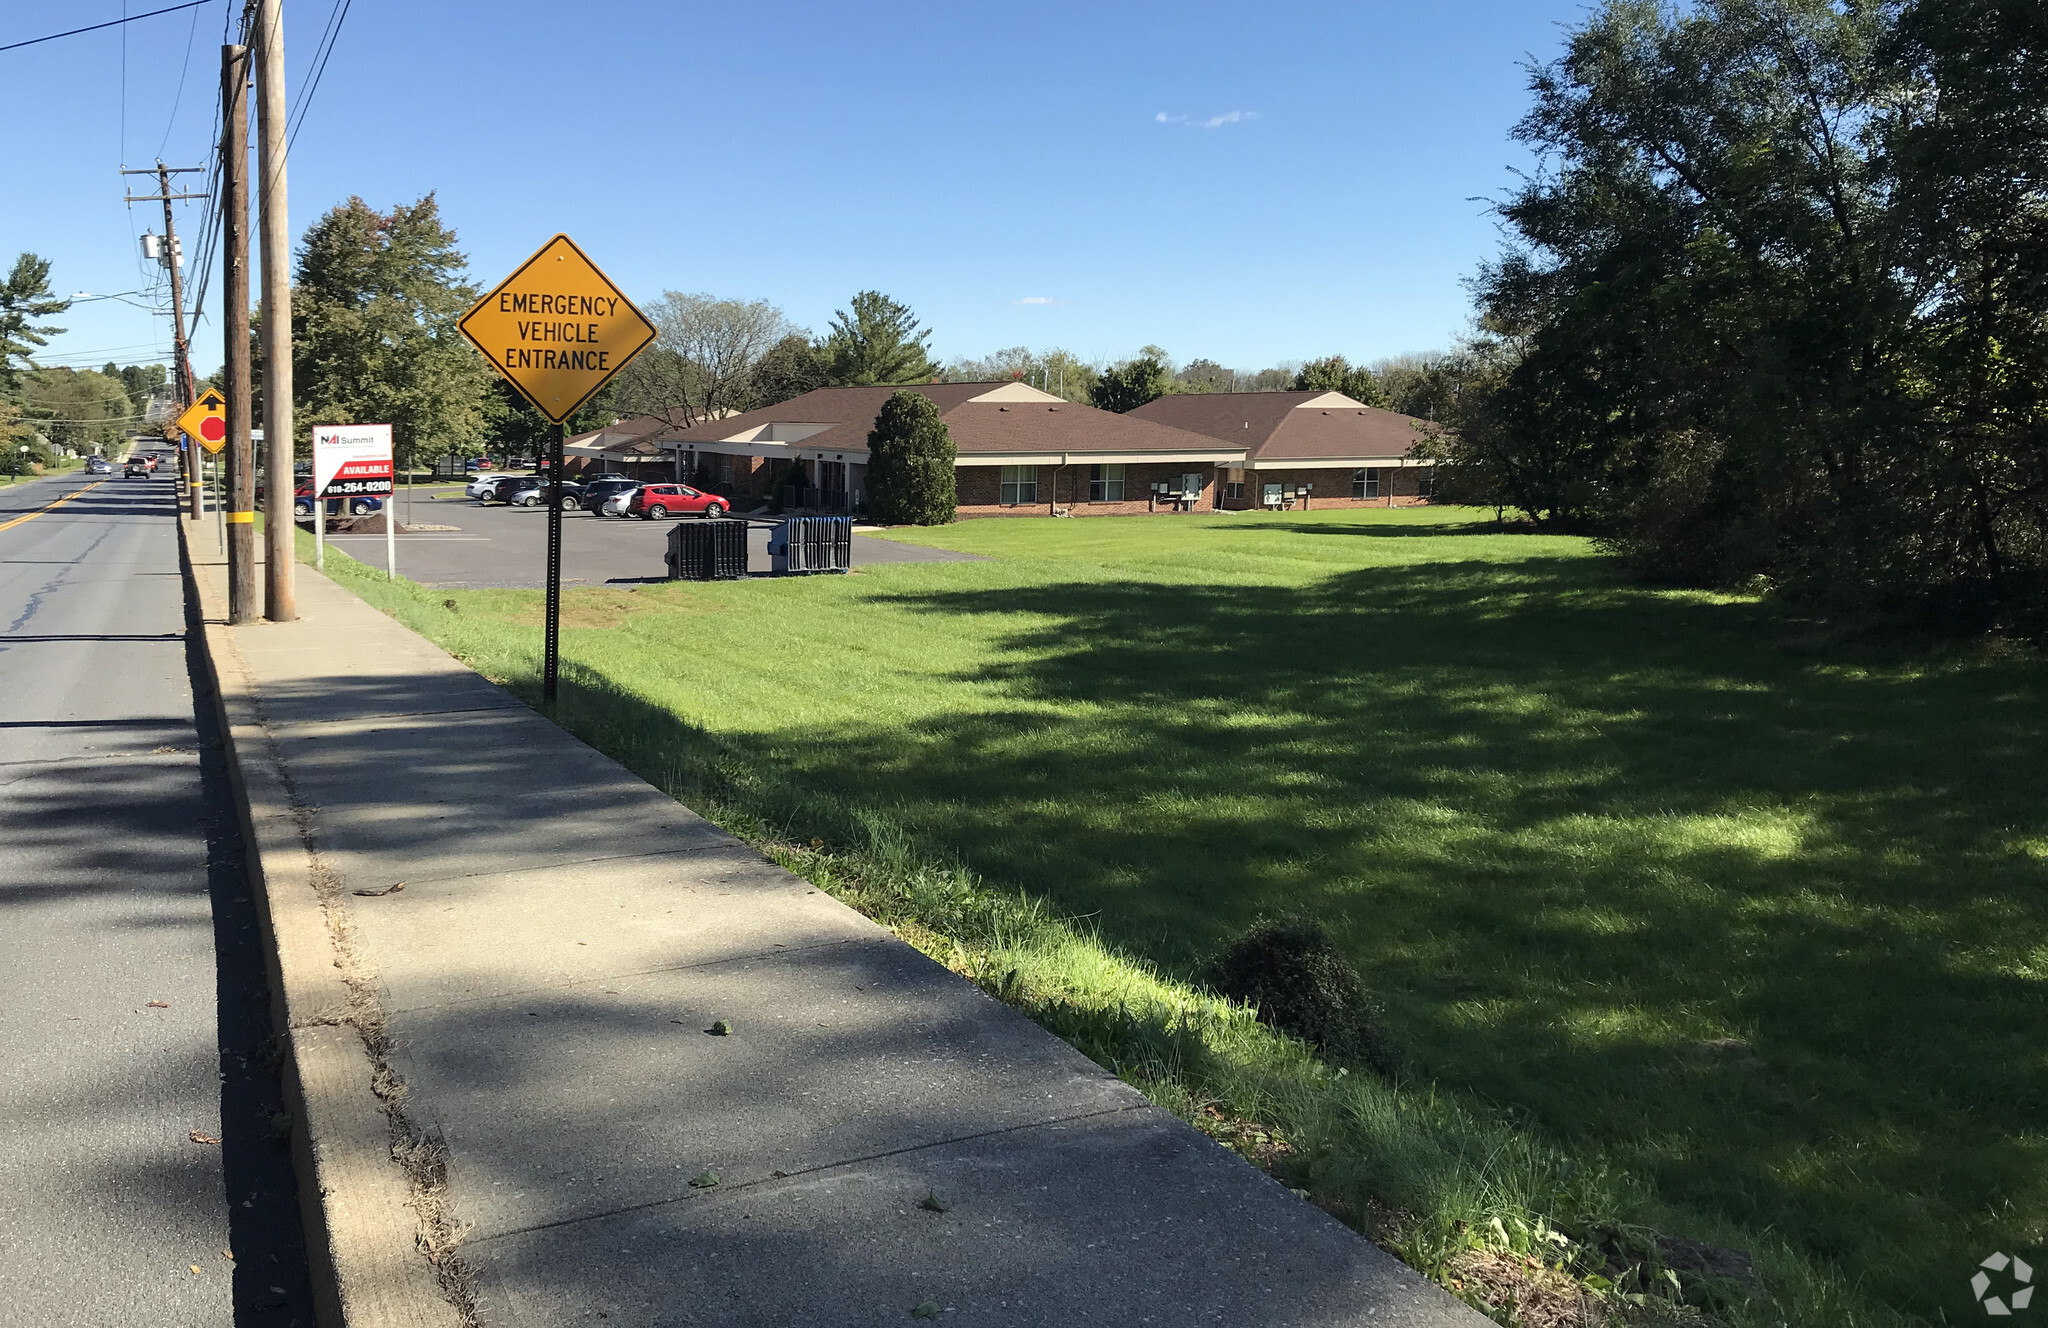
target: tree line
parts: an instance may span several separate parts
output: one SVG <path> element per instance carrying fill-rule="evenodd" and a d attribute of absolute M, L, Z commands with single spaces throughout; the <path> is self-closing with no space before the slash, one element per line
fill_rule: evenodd
<path fill-rule="evenodd" d="M 35 364 L 34 353 L 65 329 L 45 321 L 68 310 L 71 301 L 54 296 L 49 286 L 50 262 L 33 253 L 22 253 L 0 284 L 0 474 L 18 475 L 54 462 L 60 450 L 82 455 L 113 452 L 127 433 L 144 425 L 152 400 L 168 380 L 163 364 L 119 366 L 110 362 L 98 371 Z"/>
<path fill-rule="evenodd" d="M 797 325 L 771 302 L 668 290 L 642 306 L 657 330 L 656 340 L 571 420 L 572 432 L 594 431 L 620 417 L 649 416 L 678 428 L 771 405 L 825 386 L 913 385 L 945 381 L 1023 380 L 1078 402 L 1123 412 L 1170 392 L 1316 389 L 1345 391 L 1364 401 L 1432 419 L 1444 408 L 1443 356 L 1411 356 L 1356 368 L 1340 356 L 1245 373 L 1199 357 L 1182 367 L 1156 345 L 1117 362 L 1089 361 L 1060 349 L 1039 353 L 1020 347 L 942 364 L 930 354 L 931 331 L 906 304 L 877 290 L 856 292 L 820 335 Z M 293 341 L 298 408 L 326 422 L 389 421 L 403 465 L 492 448 L 529 455 L 545 447 L 553 430 L 461 340 L 454 324 L 481 294 L 432 194 L 384 213 L 355 197 L 329 210 L 308 229 L 295 264 Z"/>
<path fill-rule="evenodd" d="M 1612 0 L 1570 33 L 1564 55 L 1531 71 L 1532 108 L 1515 132 L 1542 163 L 1498 208 L 1511 244 L 1475 280 L 1480 330 L 1458 354 L 1462 388 L 1436 447 L 1465 496 L 1515 508 L 1540 525 L 1598 532 L 1646 574 L 1688 584 L 1757 587 L 1833 609 L 1904 617 L 1937 631 L 2048 633 L 2048 16 L 2035 0 L 1921 0 L 1847 5 L 1821 0 L 1705 0 L 1676 10 L 1647 0 Z"/>

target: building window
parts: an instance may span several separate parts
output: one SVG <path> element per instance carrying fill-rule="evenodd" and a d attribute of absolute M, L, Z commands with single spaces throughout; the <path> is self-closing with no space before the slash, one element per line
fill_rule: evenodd
<path fill-rule="evenodd" d="M 1436 481 L 1436 467 L 1425 467 L 1419 469 L 1417 474 L 1418 494 L 1425 499 L 1432 499 L 1435 493 Z"/>
<path fill-rule="evenodd" d="M 1381 471 L 1377 468 L 1365 468 L 1354 470 L 1352 480 L 1352 497 L 1356 499 L 1375 498 L 1381 495 Z"/>
<path fill-rule="evenodd" d="M 1005 506 L 1033 504 L 1037 503 L 1037 466 L 1003 466 L 1001 470 L 999 503 Z"/>
<path fill-rule="evenodd" d="M 1091 466 L 1089 482 L 1089 502 L 1120 502 L 1124 500 L 1125 490 L 1125 466 L 1120 464 L 1100 464 Z"/>
<path fill-rule="evenodd" d="M 1244 483 L 1240 480 L 1225 482 L 1225 498 L 1229 500 L 1241 500 L 1244 495 Z"/>

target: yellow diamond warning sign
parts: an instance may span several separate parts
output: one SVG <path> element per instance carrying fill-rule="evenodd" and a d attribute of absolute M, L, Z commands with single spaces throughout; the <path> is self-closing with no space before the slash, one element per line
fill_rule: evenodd
<path fill-rule="evenodd" d="M 215 390 L 208 389 L 175 420 L 175 427 L 193 439 L 210 454 L 221 453 L 226 441 L 225 399 Z"/>
<path fill-rule="evenodd" d="M 466 338 L 551 421 L 561 423 L 655 338 L 655 328 L 567 236 L 558 234 L 463 317 L 458 326 Z"/>

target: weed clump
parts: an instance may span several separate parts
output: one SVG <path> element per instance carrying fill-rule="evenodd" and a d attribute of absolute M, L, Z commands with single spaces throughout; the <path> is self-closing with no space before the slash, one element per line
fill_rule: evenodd
<path fill-rule="evenodd" d="M 1203 977 L 1216 992 L 1253 1008 L 1262 1022 L 1310 1043 L 1325 1059 L 1343 1065 L 1360 1065 L 1390 1076 L 1399 1069 L 1399 1058 L 1358 973 L 1320 922 L 1311 919 L 1291 918 L 1258 923 L 1212 958 Z"/>

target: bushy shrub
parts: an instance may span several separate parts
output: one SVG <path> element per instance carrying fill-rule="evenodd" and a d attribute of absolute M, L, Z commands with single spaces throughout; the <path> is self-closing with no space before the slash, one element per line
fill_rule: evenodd
<path fill-rule="evenodd" d="M 1319 921 L 1290 918 L 1258 923 L 1210 960 L 1204 978 L 1215 991 L 1253 1008 L 1262 1022 L 1311 1043 L 1326 1059 L 1343 1065 L 1361 1065 L 1389 1075 L 1398 1069 L 1398 1055 L 1380 1022 L 1360 976 Z"/>
<path fill-rule="evenodd" d="M 955 518 L 957 506 L 955 467 L 957 452 L 938 408 L 924 393 L 896 391 L 883 406 L 869 435 L 870 458 L 867 474 L 867 502 L 870 515 L 882 524 L 907 525 L 947 524 Z"/>

